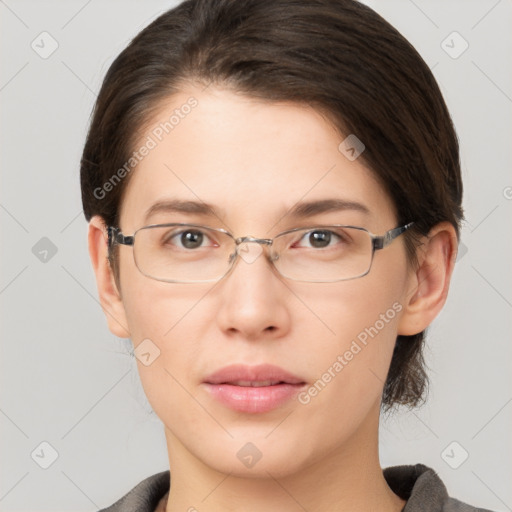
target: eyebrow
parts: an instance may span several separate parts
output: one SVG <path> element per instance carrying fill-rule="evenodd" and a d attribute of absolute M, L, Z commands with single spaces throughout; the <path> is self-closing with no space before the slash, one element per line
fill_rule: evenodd
<path fill-rule="evenodd" d="M 348 210 L 358 211 L 367 215 L 371 214 L 369 208 L 363 204 L 355 201 L 351 201 L 343 199 L 334 198 L 305 202 L 300 202 L 295 205 L 294 206 L 287 215 L 291 216 L 293 218 L 304 218 L 324 213 Z"/>
<path fill-rule="evenodd" d="M 192 215 L 217 216 L 216 211 L 219 211 L 214 206 L 204 202 L 175 199 L 170 199 L 168 200 L 158 201 L 147 210 L 144 219 L 146 221 L 152 216 L 158 213 L 179 213 Z"/>
<path fill-rule="evenodd" d="M 358 211 L 366 215 L 370 214 L 369 208 L 363 204 L 359 202 L 336 198 L 325 199 L 296 203 L 283 217 L 299 218 L 301 219 L 324 213 L 349 210 Z M 225 216 L 223 210 L 213 205 L 204 202 L 175 199 L 170 199 L 157 202 L 148 209 L 144 217 L 146 222 L 153 215 L 157 213 L 179 213 L 191 215 L 198 215 L 223 218 Z"/>

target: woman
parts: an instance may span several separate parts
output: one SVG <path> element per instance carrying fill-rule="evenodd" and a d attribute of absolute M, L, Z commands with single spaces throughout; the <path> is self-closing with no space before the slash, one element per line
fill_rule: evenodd
<path fill-rule="evenodd" d="M 422 357 L 425 330 L 444 306 L 455 261 L 462 210 L 462 186 L 457 138 L 447 108 L 430 70 L 410 44 L 373 10 L 352 0 L 188 0 L 164 14 L 142 31 L 111 65 L 101 89 L 82 157 L 81 178 L 84 212 L 89 224 L 89 246 L 101 303 L 113 334 L 131 339 L 145 393 L 164 426 L 170 470 L 149 477 L 105 511 L 335 510 L 424 511 L 477 510 L 451 497 L 434 470 L 421 464 L 380 468 L 377 438 L 380 412 L 399 405 L 416 406 L 424 399 L 427 380 Z"/>

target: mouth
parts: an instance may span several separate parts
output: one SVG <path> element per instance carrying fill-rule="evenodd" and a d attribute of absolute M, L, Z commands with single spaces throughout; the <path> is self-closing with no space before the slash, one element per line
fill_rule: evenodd
<path fill-rule="evenodd" d="M 258 381 L 246 381 L 238 380 L 236 381 L 224 382 L 221 384 L 227 384 L 236 386 L 247 387 L 256 387 L 273 386 L 281 384 L 287 384 L 287 382 L 283 381 L 272 380 Z"/>
<path fill-rule="evenodd" d="M 296 396 L 302 387 L 307 384 L 304 380 L 276 366 L 270 365 L 247 366 L 241 365 L 232 365 L 215 372 L 204 380 L 203 385 L 209 394 L 222 405 L 239 412 L 250 413 L 263 413 L 279 408 Z"/>

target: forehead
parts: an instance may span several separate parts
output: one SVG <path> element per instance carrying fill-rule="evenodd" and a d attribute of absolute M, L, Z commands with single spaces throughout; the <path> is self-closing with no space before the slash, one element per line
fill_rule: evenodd
<path fill-rule="evenodd" d="M 294 103 L 268 102 L 211 86 L 204 91 L 194 88 L 175 94 L 162 103 L 143 131 L 133 150 L 139 152 L 137 164 L 132 172 L 121 209 L 121 224 L 125 230 L 141 227 L 153 205 L 171 201 L 203 203 L 213 206 L 213 214 L 233 224 L 242 224 L 260 230 L 262 224 L 271 225 L 287 220 L 291 211 L 301 210 L 300 204 L 332 199 L 358 206 L 344 209 L 355 220 L 372 220 L 375 228 L 393 219 L 393 206 L 372 172 L 358 159 L 350 161 L 339 148 L 344 138 L 314 109 Z M 304 207 L 301 213 L 318 214 L 319 209 Z"/>

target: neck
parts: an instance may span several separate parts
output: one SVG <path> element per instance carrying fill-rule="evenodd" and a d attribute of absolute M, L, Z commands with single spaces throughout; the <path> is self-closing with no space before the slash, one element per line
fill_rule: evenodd
<path fill-rule="evenodd" d="M 370 415 L 367 422 L 344 443 L 328 453 L 317 457 L 315 461 L 293 473 L 282 472 L 278 477 L 270 471 L 262 471 L 258 477 L 246 477 L 233 472 L 227 474 L 214 470 L 195 457 L 174 437 L 169 429 L 165 429 L 171 469 L 171 487 L 167 502 L 162 501 L 162 509 L 166 512 L 209 510 L 207 512 L 266 512 L 270 510 L 279 510 L 283 512 L 296 512 L 306 510 L 314 510 L 320 512 L 336 510 L 349 510 L 353 512 L 376 510 L 383 512 L 400 512 L 406 503 L 390 490 L 383 475 L 378 456 L 378 410 Z"/>

